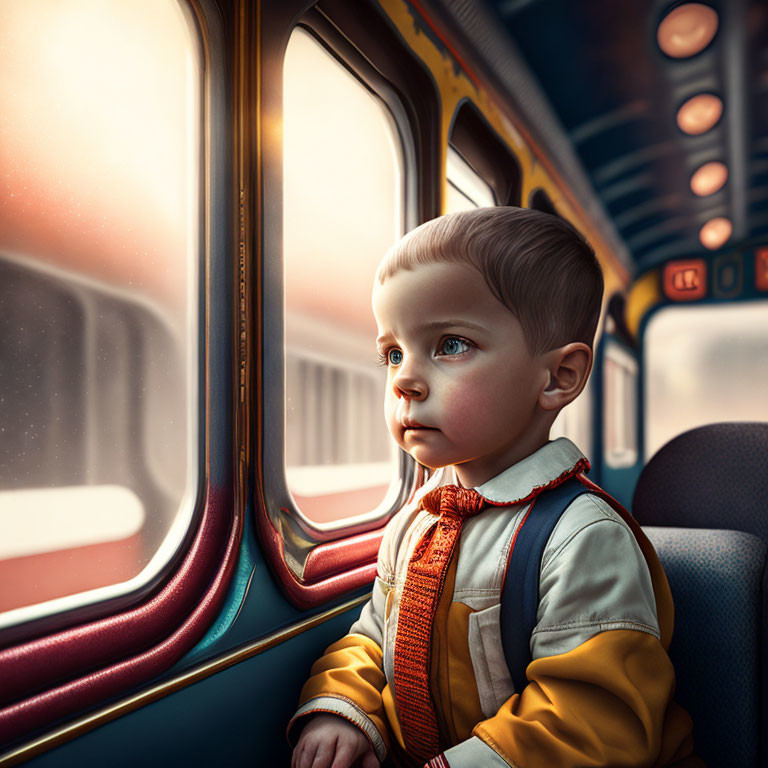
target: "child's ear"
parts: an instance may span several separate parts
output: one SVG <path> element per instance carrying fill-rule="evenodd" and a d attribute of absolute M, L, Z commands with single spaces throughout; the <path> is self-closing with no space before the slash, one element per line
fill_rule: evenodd
<path fill-rule="evenodd" d="M 591 348 L 583 342 L 573 342 L 547 352 L 543 355 L 545 366 L 549 373 L 549 380 L 545 388 L 539 393 L 539 404 L 545 411 L 558 410 L 573 401 L 584 388 L 592 366 L 593 354 Z"/>

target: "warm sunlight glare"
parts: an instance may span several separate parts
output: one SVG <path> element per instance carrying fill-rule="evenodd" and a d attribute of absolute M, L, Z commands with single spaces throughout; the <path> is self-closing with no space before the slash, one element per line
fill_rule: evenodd
<path fill-rule="evenodd" d="M 190 155 L 199 145 L 200 60 L 186 19 L 178 3 L 143 0 L 121 3 L 98 0 L 28 0 L 0 0 L 0 102 L 3 106 L 0 127 L 0 249 L 54 263 L 120 285 L 128 285 L 175 302 L 184 300 L 188 234 L 196 216 L 190 199 L 197 197 L 197 161 L 189 165 Z"/>
<path fill-rule="evenodd" d="M 286 306 L 291 310 L 321 318 L 325 320 L 368 330 L 372 339 L 376 332 L 369 303 L 375 266 L 402 233 L 402 188 L 400 152 L 394 141 L 395 128 L 382 103 L 305 31 L 295 30 L 288 45 L 284 67 L 284 243 L 286 267 Z"/>

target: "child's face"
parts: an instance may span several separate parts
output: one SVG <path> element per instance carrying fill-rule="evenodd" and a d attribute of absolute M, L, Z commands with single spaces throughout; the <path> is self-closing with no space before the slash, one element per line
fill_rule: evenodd
<path fill-rule="evenodd" d="M 421 463 L 432 468 L 455 464 L 459 480 L 467 487 L 479 485 L 534 451 L 548 439 L 548 424 L 544 427 L 538 402 L 540 392 L 546 387 L 550 376 L 540 356 L 530 355 L 521 325 L 512 313 L 492 294 L 479 270 L 463 263 L 434 263 L 401 270 L 373 288 L 373 306 L 379 330 L 378 347 L 388 366 L 385 412 L 388 428 L 399 445 Z"/>

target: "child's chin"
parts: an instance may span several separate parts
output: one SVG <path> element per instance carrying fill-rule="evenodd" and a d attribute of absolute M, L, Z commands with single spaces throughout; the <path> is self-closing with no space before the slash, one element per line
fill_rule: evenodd
<path fill-rule="evenodd" d="M 437 456 L 417 449 L 409 451 L 409 454 L 420 464 L 432 470 L 434 470 L 453 465 L 455 462 L 452 458 Z"/>

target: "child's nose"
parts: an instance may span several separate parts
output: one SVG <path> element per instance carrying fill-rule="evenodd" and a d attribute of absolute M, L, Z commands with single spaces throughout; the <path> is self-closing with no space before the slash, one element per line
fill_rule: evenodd
<path fill-rule="evenodd" d="M 416 374 L 412 369 L 403 367 L 395 376 L 393 383 L 394 390 L 397 397 L 401 398 L 419 400 L 424 399 L 428 393 L 428 388 L 424 379 Z"/>

